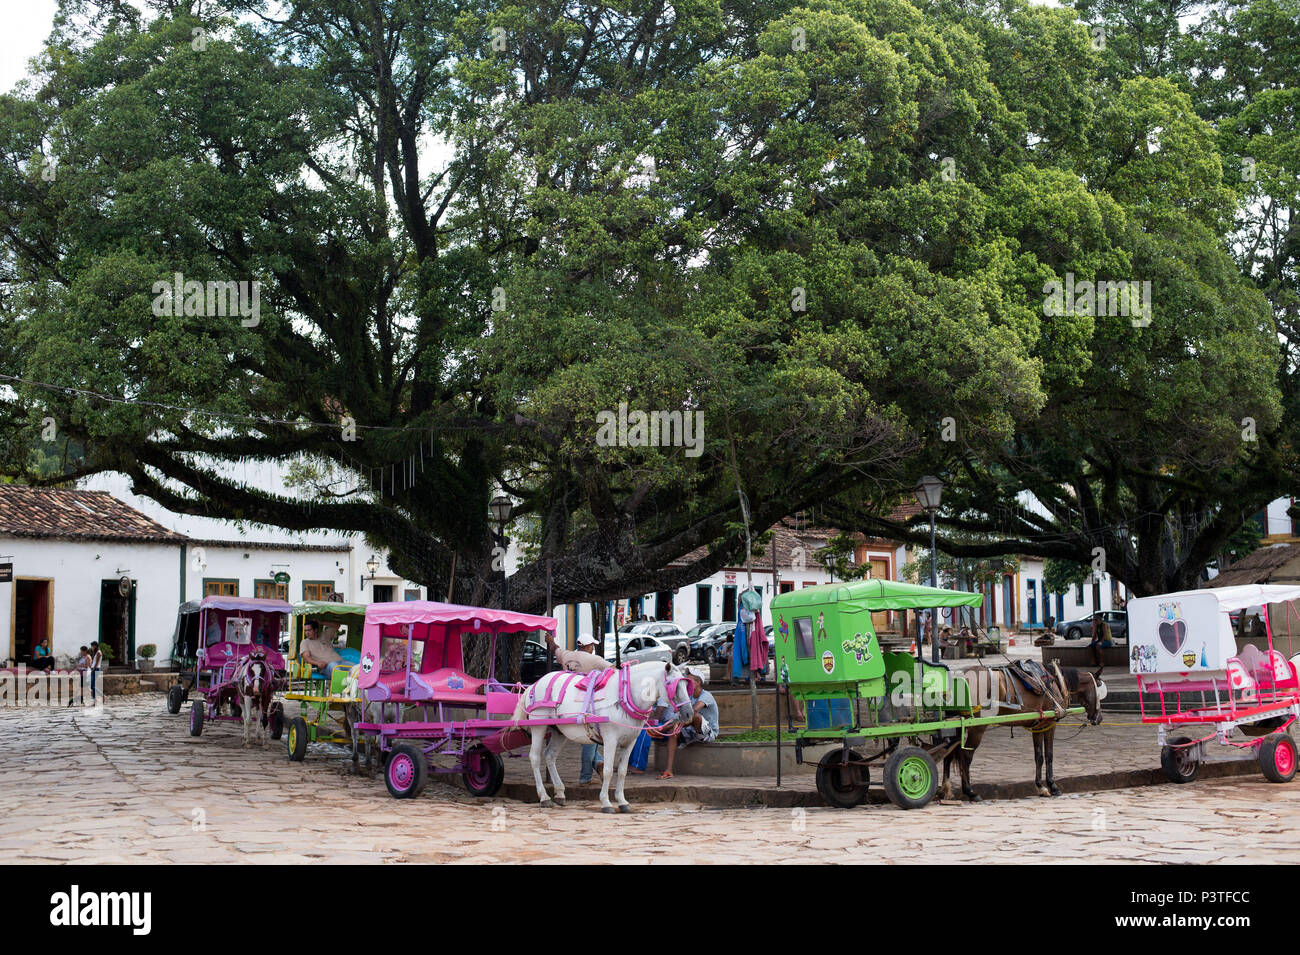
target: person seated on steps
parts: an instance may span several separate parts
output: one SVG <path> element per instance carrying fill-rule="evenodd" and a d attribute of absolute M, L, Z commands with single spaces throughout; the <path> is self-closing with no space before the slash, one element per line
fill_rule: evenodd
<path fill-rule="evenodd" d="M 704 690 L 703 680 L 692 672 L 689 677 L 691 684 L 691 699 L 693 710 L 692 720 L 681 728 L 679 744 L 678 734 L 668 735 L 668 748 L 666 769 L 659 777 L 662 781 L 673 778 L 674 760 L 677 748 L 688 746 L 694 743 L 708 743 L 717 740 L 719 728 L 719 707 L 712 694 Z M 672 729 L 672 725 L 665 725 L 664 732 Z"/>
<path fill-rule="evenodd" d="M 31 655 L 31 669 L 41 671 L 49 671 L 53 669 L 55 662 L 54 658 L 49 650 L 45 640 L 41 639 L 32 650 Z"/>

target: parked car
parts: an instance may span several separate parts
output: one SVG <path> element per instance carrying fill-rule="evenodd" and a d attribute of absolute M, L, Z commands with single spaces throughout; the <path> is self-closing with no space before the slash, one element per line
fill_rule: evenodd
<path fill-rule="evenodd" d="M 693 642 L 697 639 L 707 630 L 718 625 L 710 621 L 706 621 L 698 623 L 685 632 L 689 642 Z"/>
<path fill-rule="evenodd" d="M 633 662 L 638 663 L 650 661 L 673 662 L 674 650 L 656 637 L 651 635 L 634 632 L 618 636 L 619 653 L 617 657 L 612 646 L 605 652 L 605 659 L 612 663 L 619 659 L 623 662 Z"/>
<path fill-rule="evenodd" d="M 1056 634 L 1071 640 L 1086 638 L 1091 638 L 1093 617 L 1102 617 L 1109 626 L 1113 640 L 1127 640 L 1128 628 L 1127 613 L 1123 611 L 1097 611 L 1084 618 L 1056 623 L 1054 630 Z"/>
<path fill-rule="evenodd" d="M 730 642 L 734 634 L 735 623 L 725 623 L 711 624 L 689 643 L 689 659 L 712 663 L 719 659 L 719 647 L 724 644 L 729 648 Z"/>
<path fill-rule="evenodd" d="M 701 642 L 699 650 L 699 658 L 709 663 L 717 662 L 724 663 L 730 661 L 734 639 L 735 623 L 717 625 L 716 632 L 712 631 L 706 632 L 712 636 L 707 644 Z M 769 650 L 769 659 L 774 653 L 774 639 L 773 628 L 770 624 L 764 628 Z"/>
<path fill-rule="evenodd" d="M 552 665 L 548 666 L 549 649 L 546 645 L 530 640 L 525 643 L 521 662 L 520 675 L 520 681 L 527 684 L 534 683 L 553 668 L 559 668 L 553 665 L 553 661 L 549 661 Z"/>
<path fill-rule="evenodd" d="M 635 634 L 646 634 L 654 637 L 669 647 L 673 652 L 673 662 L 683 662 L 688 658 L 690 638 L 678 626 L 670 622 L 650 621 L 641 621 L 621 626 L 618 632 L 620 636 Z"/>

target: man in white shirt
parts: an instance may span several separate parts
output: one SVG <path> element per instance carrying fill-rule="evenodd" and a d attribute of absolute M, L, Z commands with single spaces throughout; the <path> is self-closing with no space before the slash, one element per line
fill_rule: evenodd
<path fill-rule="evenodd" d="M 558 647 L 552 634 L 547 634 L 546 639 L 555 656 L 556 661 L 563 670 L 584 673 L 607 668 L 613 666 L 608 661 L 592 652 L 595 646 L 595 639 L 585 633 L 577 638 L 578 650 L 569 650 Z"/>

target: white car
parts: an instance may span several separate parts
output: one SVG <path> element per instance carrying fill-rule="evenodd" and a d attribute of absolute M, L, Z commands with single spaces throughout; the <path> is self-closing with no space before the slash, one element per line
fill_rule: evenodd
<path fill-rule="evenodd" d="M 672 662 L 673 650 L 657 638 L 647 634 L 632 633 L 619 636 L 619 657 L 621 661 L 638 663 L 650 661 Z M 605 652 L 605 659 L 612 663 L 616 661 L 615 650 L 611 647 Z"/>

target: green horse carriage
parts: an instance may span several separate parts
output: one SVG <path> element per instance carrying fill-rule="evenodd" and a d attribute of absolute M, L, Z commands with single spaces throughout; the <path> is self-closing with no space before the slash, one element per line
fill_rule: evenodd
<path fill-rule="evenodd" d="M 286 742 L 289 760 L 300 761 L 306 757 L 308 743 L 325 742 L 349 747 L 355 762 L 358 752 L 358 739 L 354 727 L 361 715 L 360 698 L 356 690 L 355 667 L 359 660 L 366 609 L 365 605 L 323 601 L 306 601 L 293 605 L 288 662 L 290 688 L 283 699 L 299 703 L 299 714 L 288 723 Z M 298 656 L 305 625 L 309 620 L 321 628 L 331 642 L 340 631 L 345 630 L 345 647 L 339 651 L 345 663 L 335 666 L 328 677 Z"/>
<path fill-rule="evenodd" d="M 907 651 L 885 651 L 881 647 L 870 617 L 874 612 L 976 607 L 983 601 L 982 595 L 877 579 L 812 586 L 782 594 L 772 600 L 777 675 L 791 702 L 802 707 L 804 726 L 796 729 L 787 710 L 787 727 L 795 736 L 796 762 L 803 763 L 806 748 L 833 745 L 820 757 L 816 776 L 817 788 L 830 805 L 848 809 L 866 801 L 872 763 L 884 762 L 883 787 L 890 801 L 902 809 L 923 808 L 934 796 L 939 783 L 938 764 L 964 744 L 972 727 L 1041 721 L 1038 711 L 1001 713 L 978 698 L 970 683 L 943 663 L 926 660 Z"/>

